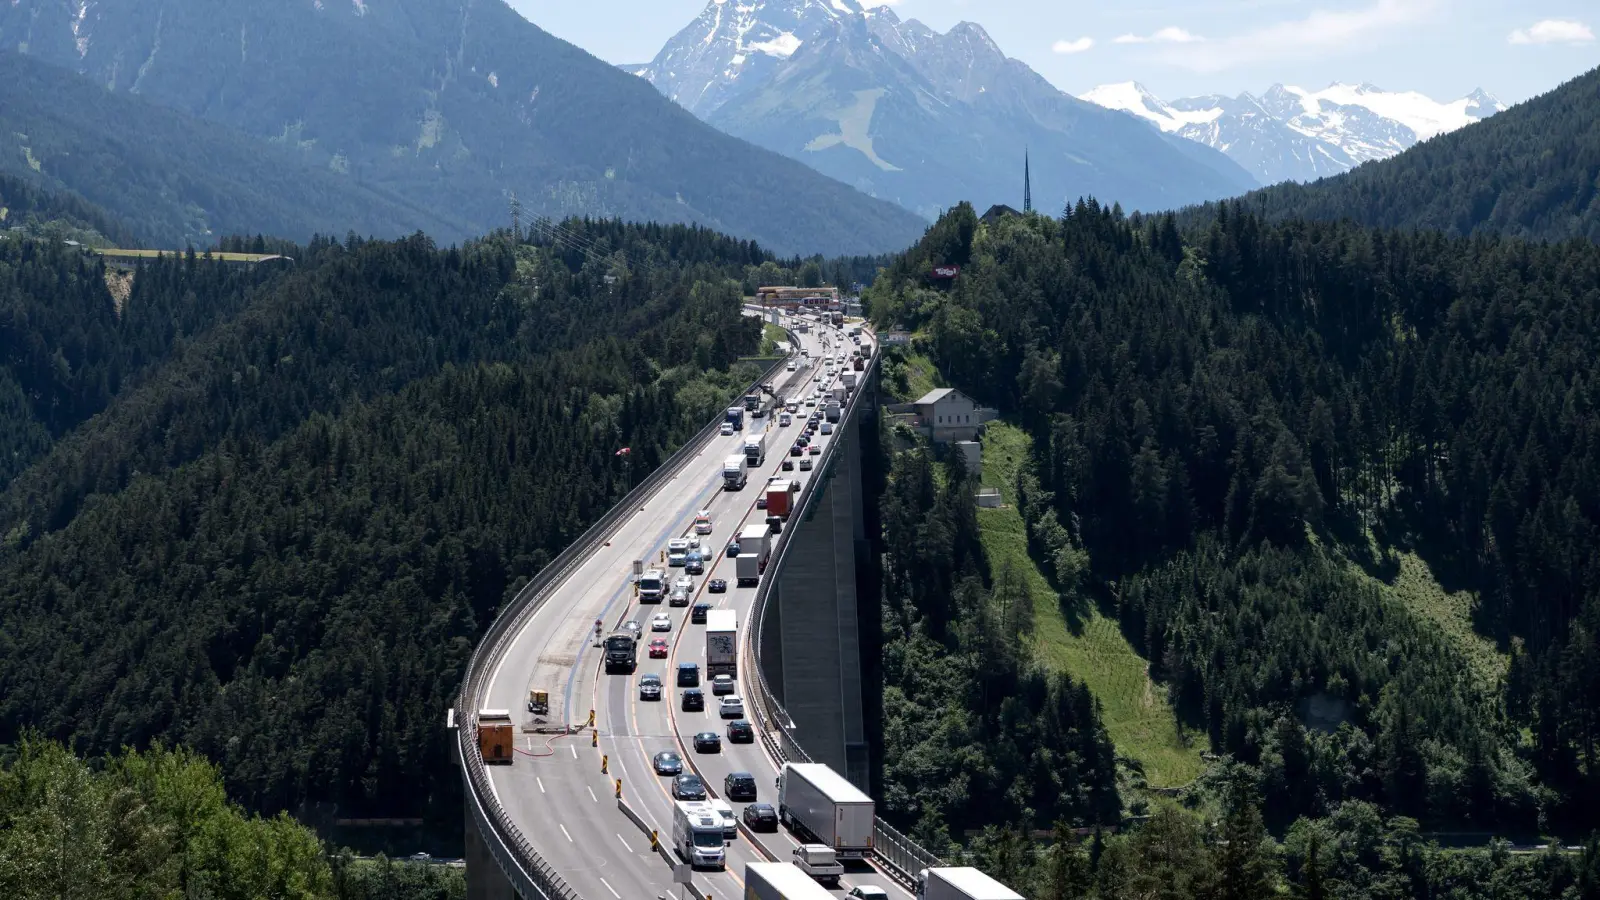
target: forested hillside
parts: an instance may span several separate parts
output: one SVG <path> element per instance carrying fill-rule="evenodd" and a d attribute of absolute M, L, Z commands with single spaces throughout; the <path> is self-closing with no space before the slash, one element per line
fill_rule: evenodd
<path fill-rule="evenodd" d="M 90 756 L 166 739 L 217 762 L 232 796 L 255 811 L 334 802 L 342 815 L 428 816 L 459 829 L 458 785 L 439 723 L 478 635 L 505 599 L 747 383 L 755 368 L 735 361 L 759 345 L 760 323 L 738 315 L 739 279 L 768 258 L 757 247 L 692 228 L 573 222 L 561 248 L 513 243 L 505 234 L 445 250 L 420 237 L 397 242 L 318 242 L 292 252 L 298 263 L 231 272 L 195 259 L 164 260 L 140 271 L 121 318 L 113 313 L 95 264 L 56 249 L 24 244 L 37 274 L 18 294 L 78 279 L 81 311 L 1 334 L 8 357 L 55 359 L 63 346 L 103 373 L 51 383 L 64 401 L 29 410 L 36 460 L 0 497 L 0 744 L 32 726 Z M 168 330 L 135 328 L 135 307 L 147 295 L 167 307 Z M 217 323 L 204 328 L 183 298 Z"/>
<path fill-rule="evenodd" d="M 1035 455 L 1010 491 L 1029 524 L 1033 555 L 1068 605 L 1091 602 L 1118 619 L 1185 723 L 1202 730 L 1213 750 L 1243 764 L 1243 788 L 1194 789 L 1194 798 L 1254 795 L 1275 832 L 1369 804 L 1379 817 L 1403 817 L 1429 830 L 1586 835 L 1600 825 L 1591 802 L 1600 786 L 1595 723 L 1600 721 L 1600 608 L 1592 537 L 1600 509 L 1595 402 L 1600 249 L 1586 242 L 1546 246 L 1484 236 L 1463 239 L 1375 232 L 1338 224 L 1268 223 L 1230 203 L 1207 228 L 1182 236 L 1170 217 L 1128 220 L 1089 201 L 1059 220 L 1033 215 L 982 226 L 967 206 L 951 211 L 868 291 L 873 319 L 917 332 L 916 345 L 955 386 L 1021 424 L 1034 438 Z M 1510 655 L 1509 677 L 1485 680 L 1460 642 L 1388 591 L 1401 552 L 1418 554 L 1440 577 L 1480 598 L 1471 623 Z M 991 805 L 950 826 L 1004 825 L 1014 814 Z M 930 287 L 925 272 L 943 262 L 964 267 L 949 288 Z M 945 613 L 924 601 L 913 617 L 935 622 Z"/>
<path fill-rule="evenodd" d="M 112 900 L 155 897 L 280 898 L 298 900 L 449 900 L 466 896 L 461 872 L 440 867 L 357 861 L 346 852 L 332 855 L 313 833 L 283 814 L 270 818 L 248 815 L 227 799 L 216 767 L 188 752 L 158 747 L 143 753 L 124 750 L 91 766 L 57 745 L 28 735 L 0 761 L 0 896 L 25 900 L 81 896 Z"/>
<path fill-rule="evenodd" d="M 104 85 L 26 55 L 0 51 L 0 171 L 53 190 L 70 190 L 115 215 L 133 233 L 115 236 L 125 246 L 137 241 L 168 248 L 212 246 L 221 236 L 250 230 L 304 242 L 317 233 L 347 233 L 393 237 L 421 230 L 448 240 L 462 240 L 475 230 L 453 214 L 430 209 L 302 160 L 290 148 L 257 140 L 236 129 L 170 110 L 140 97 L 108 91 Z"/>
<path fill-rule="evenodd" d="M 131 230 L 100 208 L 78 196 L 67 192 L 45 190 L 23 179 L 0 174 L 0 234 L 9 237 L 39 236 L 48 228 L 54 228 L 63 239 L 76 238 L 82 243 L 135 245 L 136 240 Z"/>
<path fill-rule="evenodd" d="M 1245 197 L 1250 208 L 1270 218 L 1348 219 L 1374 227 L 1431 229 L 1450 235 L 1492 233 L 1524 238 L 1557 240 L 1576 237 L 1600 242 L 1600 69 L 1595 69 L 1549 92 L 1471 126 L 1429 140 L 1392 159 L 1367 164 L 1347 173 L 1308 184 L 1286 183 L 1253 192 Z"/>
<path fill-rule="evenodd" d="M 972 481 L 959 465 L 939 465 L 924 451 L 897 454 L 881 504 L 886 543 L 884 557 L 882 798 L 887 816 L 910 824 L 924 845 L 942 849 L 959 830 L 973 823 L 1018 822 L 1045 829 L 1058 820 L 1115 825 L 1121 817 L 1114 753 L 1093 698 L 1082 683 L 1059 673 L 1048 674 L 1035 665 L 1027 638 L 1034 610 L 1030 588 L 1015 570 L 989 571 L 980 548 Z"/>

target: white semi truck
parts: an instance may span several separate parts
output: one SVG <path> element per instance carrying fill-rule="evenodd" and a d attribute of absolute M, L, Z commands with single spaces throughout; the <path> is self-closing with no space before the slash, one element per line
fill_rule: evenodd
<path fill-rule="evenodd" d="M 746 486 L 747 479 L 748 459 L 744 453 L 730 455 L 725 458 L 723 467 L 724 489 L 730 491 L 742 490 Z"/>
<path fill-rule="evenodd" d="M 706 801 L 676 801 L 674 807 L 672 840 L 674 849 L 683 860 L 696 868 L 724 869 L 726 865 L 725 836 L 722 817 Z"/>
<path fill-rule="evenodd" d="M 706 620 L 706 646 L 705 651 L 707 677 L 723 674 L 735 675 L 737 667 L 737 648 L 738 644 L 737 613 L 731 609 L 714 609 L 707 612 Z"/>
<path fill-rule="evenodd" d="M 865 858 L 872 855 L 875 807 L 871 797 L 827 766 L 819 763 L 785 763 L 780 771 L 778 781 L 778 810 L 780 819 L 803 841 L 819 843 L 830 848 L 841 858 Z"/>
<path fill-rule="evenodd" d="M 770 552 L 770 530 L 766 524 L 748 526 L 739 533 L 739 554 L 736 560 L 736 571 L 737 583 L 740 587 L 757 585 L 767 563 Z"/>
<path fill-rule="evenodd" d="M 834 895 L 793 864 L 786 862 L 754 862 L 745 864 L 745 900 L 835 900 Z"/>
<path fill-rule="evenodd" d="M 758 467 L 764 465 L 766 456 L 766 432 L 758 434 L 748 435 L 744 442 L 744 451 L 748 466 Z"/>
<path fill-rule="evenodd" d="M 1024 900 L 1019 894 L 976 868 L 968 867 L 935 867 L 920 871 L 916 878 L 918 900 Z"/>

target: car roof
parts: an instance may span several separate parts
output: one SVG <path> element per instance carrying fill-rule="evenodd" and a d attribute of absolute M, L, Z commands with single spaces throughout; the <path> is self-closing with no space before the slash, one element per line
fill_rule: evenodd
<path fill-rule="evenodd" d="M 729 777 L 734 778 L 752 778 L 754 777 L 752 773 L 743 771 L 738 771 L 730 773 Z"/>
<path fill-rule="evenodd" d="M 698 668 L 698 664 L 694 662 L 679 662 L 677 666 L 681 669 Z"/>
<path fill-rule="evenodd" d="M 653 673 L 647 673 L 640 677 L 642 681 L 660 681 L 660 675 Z"/>

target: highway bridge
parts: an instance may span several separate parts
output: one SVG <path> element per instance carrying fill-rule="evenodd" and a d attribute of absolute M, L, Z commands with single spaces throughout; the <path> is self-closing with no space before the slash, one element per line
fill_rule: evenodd
<path fill-rule="evenodd" d="M 819 760 L 866 786 L 865 739 L 861 732 L 853 547 L 859 547 L 859 452 L 852 431 L 872 411 L 878 354 L 872 353 L 834 433 L 816 437 L 821 449 L 812 471 L 781 472 L 802 483 L 796 511 L 777 540 L 758 587 L 740 587 L 722 549 L 746 523 L 763 523 L 767 512 L 755 508 L 768 477 L 778 473 L 810 410 L 780 428 L 775 417 L 747 420 L 746 430 L 730 437 L 710 423 L 508 603 L 476 649 L 450 722 L 465 782 L 467 873 L 472 900 L 651 900 L 687 892 L 714 900 L 741 900 L 745 863 L 789 860 L 796 842 L 783 827 L 775 833 L 741 833 L 729 846 L 726 872 L 695 872 L 688 888 L 675 884 L 671 850 L 652 851 L 649 832 L 670 844 L 672 803 L 668 779 L 653 774 L 652 755 L 672 749 L 720 797 L 724 776 L 736 770 L 755 774 L 761 800 L 776 804 L 775 775 L 783 760 Z M 683 712 L 672 674 L 680 661 L 700 663 L 704 671 L 704 627 L 689 623 L 690 608 L 639 604 L 632 583 L 634 560 L 656 561 L 670 539 L 689 535 L 697 511 L 709 509 L 715 530 L 702 540 L 711 552 L 692 601 L 736 610 L 740 628 L 738 691 L 759 738 L 752 744 L 723 743 L 720 754 L 694 753 L 692 735 L 702 731 L 726 732 L 706 686 L 707 713 Z M 851 865 L 837 893 L 869 883 L 907 900 L 911 874 L 938 861 L 880 821 L 875 837 L 876 860 Z M 669 640 L 667 659 L 641 658 L 634 675 L 604 674 L 596 621 L 606 634 L 627 620 L 647 628 L 641 644 L 658 635 Z M 476 716 L 483 709 L 509 709 L 516 727 L 512 765 L 486 765 L 476 738 Z M 752 467 L 745 491 L 723 491 L 722 460 L 739 449 L 752 428 L 769 430 L 765 465 Z M 828 377 L 820 364 L 788 373 L 780 361 L 761 379 L 789 398 L 832 387 L 844 373 Z M 791 344 L 815 357 L 853 346 L 838 328 L 789 331 Z M 533 731 L 526 711 L 530 687 L 549 690 L 550 721 L 561 724 Z M 653 672 L 663 676 L 663 699 L 641 702 L 638 675 Z M 672 614 L 672 632 L 651 635 L 649 621 L 657 611 Z M 798 597 L 796 571 L 821 592 Z M 726 579 L 727 593 L 707 593 L 710 579 Z"/>

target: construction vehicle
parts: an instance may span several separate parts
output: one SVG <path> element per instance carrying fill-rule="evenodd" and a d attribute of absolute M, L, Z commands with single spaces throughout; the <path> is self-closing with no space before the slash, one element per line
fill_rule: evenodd
<path fill-rule="evenodd" d="M 514 734 L 510 711 L 502 709 L 481 709 L 478 715 L 477 729 L 480 752 L 486 764 L 512 764 L 514 756 Z"/>
<path fill-rule="evenodd" d="M 549 702 L 548 691 L 541 689 L 530 689 L 528 711 L 535 716 L 547 716 L 549 712 Z"/>

